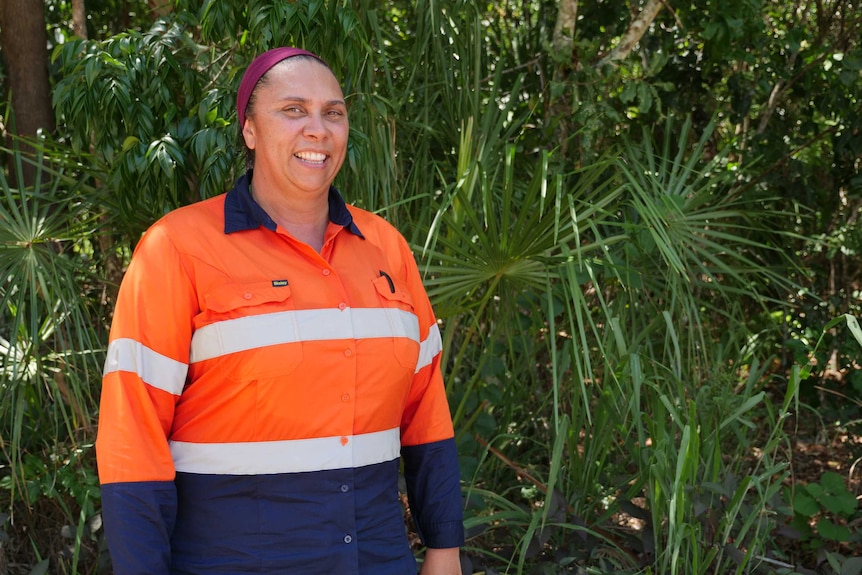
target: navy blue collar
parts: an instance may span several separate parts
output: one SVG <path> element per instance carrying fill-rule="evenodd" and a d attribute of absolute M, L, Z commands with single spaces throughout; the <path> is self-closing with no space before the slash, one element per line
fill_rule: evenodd
<path fill-rule="evenodd" d="M 276 230 L 276 224 L 272 219 L 253 198 L 250 189 L 251 169 L 237 179 L 234 187 L 227 194 L 224 207 L 225 223 L 224 233 L 228 234 L 239 231 L 256 229 L 262 226 L 272 231 Z M 330 221 L 336 225 L 340 225 L 352 233 L 364 239 L 363 235 L 353 220 L 352 215 L 341 195 L 335 187 L 330 187 L 328 199 Z"/>

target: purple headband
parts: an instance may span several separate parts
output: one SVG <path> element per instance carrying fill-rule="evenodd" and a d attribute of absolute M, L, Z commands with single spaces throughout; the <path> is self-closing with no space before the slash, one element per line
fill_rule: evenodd
<path fill-rule="evenodd" d="M 315 58 L 325 65 L 327 64 L 317 55 L 302 49 L 291 47 L 279 47 L 265 52 L 256 57 L 246 70 L 241 81 L 237 96 L 237 112 L 240 131 L 244 125 L 247 105 L 253 91 L 262 76 L 281 61 L 295 56 L 304 55 Z"/>

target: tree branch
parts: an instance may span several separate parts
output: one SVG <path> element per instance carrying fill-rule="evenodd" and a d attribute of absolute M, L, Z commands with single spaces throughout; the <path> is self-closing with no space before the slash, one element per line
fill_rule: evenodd
<path fill-rule="evenodd" d="M 599 68 L 624 58 L 630 53 L 640 40 L 664 4 L 663 0 L 648 0 L 647 4 L 643 8 L 638 16 L 632 22 L 627 31 L 622 37 L 618 45 L 597 62 L 596 67 Z"/>
<path fill-rule="evenodd" d="M 768 99 L 766 109 L 761 117 L 756 134 L 762 134 L 765 130 L 768 122 L 774 113 L 782 96 L 811 69 L 817 66 L 821 65 L 822 61 L 826 58 L 826 54 L 821 54 L 802 68 L 793 78 L 788 81 L 780 80 L 775 84 Z M 789 59 L 788 69 L 792 67 L 795 62 L 798 52 L 794 52 Z"/>

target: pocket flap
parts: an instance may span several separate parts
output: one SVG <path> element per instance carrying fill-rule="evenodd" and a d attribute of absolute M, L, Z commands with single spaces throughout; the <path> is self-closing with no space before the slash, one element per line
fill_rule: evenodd
<path fill-rule="evenodd" d="M 397 301 L 412 307 L 412 299 L 409 293 L 398 284 L 393 282 L 388 276 L 381 276 L 372 281 L 379 295 L 390 301 Z"/>
<path fill-rule="evenodd" d="M 277 281 L 245 283 L 224 284 L 212 290 L 205 295 L 205 302 L 208 309 L 218 312 L 224 312 L 243 307 L 260 305 L 266 303 L 281 302 L 291 298 L 291 289 L 285 281 L 282 285 L 282 280 Z"/>

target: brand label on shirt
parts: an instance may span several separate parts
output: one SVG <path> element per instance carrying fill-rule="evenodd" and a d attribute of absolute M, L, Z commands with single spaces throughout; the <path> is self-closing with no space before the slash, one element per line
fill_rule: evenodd
<path fill-rule="evenodd" d="M 271 281 L 273 287 L 283 287 L 288 286 L 288 280 L 284 279 L 280 280 L 272 280 L 272 283 Z"/>

